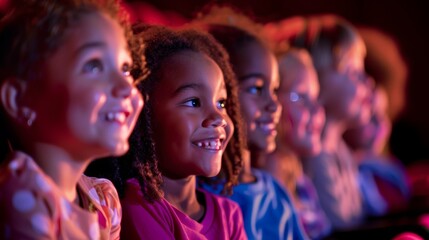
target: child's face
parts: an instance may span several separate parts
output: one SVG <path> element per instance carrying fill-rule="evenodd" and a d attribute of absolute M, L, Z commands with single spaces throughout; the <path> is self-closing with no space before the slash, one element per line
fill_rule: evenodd
<path fill-rule="evenodd" d="M 160 79 L 155 88 L 151 97 L 153 112 L 153 128 L 160 169 L 164 176 L 174 179 L 182 179 L 193 175 L 210 177 L 218 174 L 221 168 L 221 159 L 227 143 L 231 138 L 233 130 L 233 125 L 227 113 L 224 105 L 227 97 L 222 71 L 215 62 L 204 54 L 190 51 L 183 51 L 166 59 L 160 71 Z"/>
<path fill-rule="evenodd" d="M 259 151 L 270 152 L 275 149 L 275 138 L 277 134 L 276 127 L 280 119 L 281 108 L 277 98 L 276 91 L 279 85 L 278 72 L 278 65 L 274 55 L 258 43 L 254 42 L 247 43 L 239 50 L 236 57 L 234 68 L 239 81 L 239 98 L 241 106 L 241 110 L 247 126 L 247 141 L 250 149 Z"/>
<path fill-rule="evenodd" d="M 376 89 L 373 93 L 372 100 L 371 117 L 369 123 L 361 125 L 354 129 L 350 130 L 348 137 L 352 137 L 354 141 L 358 148 L 371 151 L 375 153 L 381 153 L 386 144 L 387 140 L 390 135 L 391 129 L 391 123 L 387 113 L 388 102 L 386 92 L 381 89 Z"/>
<path fill-rule="evenodd" d="M 342 54 L 336 68 L 331 69 L 331 71 L 321 79 L 323 83 L 322 95 L 325 100 L 325 106 L 327 115 L 334 115 L 336 118 L 345 119 L 351 126 L 369 121 L 370 102 L 367 85 L 368 79 L 364 69 L 364 59 L 366 51 L 363 41 L 358 37 L 351 46 L 347 46 L 339 50 Z"/>
<path fill-rule="evenodd" d="M 119 155 L 125 153 L 128 149 L 128 138 L 134 126 L 143 103 L 141 96 L 133 84 L 133 80 L 129 73 L 129 69 L 132 63 L 123 31 L 118 23 L 106 15 L 99 13 L 84 14 L 81 19 L 66 32 L 63 43 L 50 57 L 46 62 L 41 79 L 29 83 L 30 93 L 27 100 L 35 109 L 37 116 L 32 128 L 36 131 L 37 141 L 46 142 L 64 149 L 74 157 L 83 159 L 113 155 Z"/>
<path fill-rule="evenodd" d="M 282 106 L 282 115 L 280 123 L 280 131 L 281 141 L 283 141 L 301 156 L 313 156 L 317 154 L 321 151 L 321 133 L 325 120 L 324 112 L 317 99 L 319 94 L 319 85 L 316 73 L 313 67 L 299 63 L 287 63 L 280 58 L 279 63 L 281 83 L 278 93 L 280 102 Z"/>

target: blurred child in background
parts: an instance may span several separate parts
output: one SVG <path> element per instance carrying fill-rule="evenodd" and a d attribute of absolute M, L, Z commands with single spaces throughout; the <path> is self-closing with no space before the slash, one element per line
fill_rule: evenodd
<path fill-rule="evenodd" d="M 315 70 L 310 56 L 306 50 L 302 49 L 287 48 L 287 50 L 279 53 L 280 85 L 278 92 L 279 100 L 282 106 L 282 116 L 278 127 L 277 146 L 275 151 L 267 156 L 265 169 L 273 175 L 290 193 L 294 204 L 296 208 L 302 224 L 309 237 L 313 239 L 320 239 L 326 236 L 330 233 L 330 223 L 323 210 L 320 205 L 316 191 L 312 182 L 303 172 L 302 162 L 309 158 L 314 157 L 321 153 L 322 148 L 321 143 L 321 134 L 325 121 L 325 117 L 324 112 L 317 100 L 319 93 L 319 83 L 317 79 L 317 74 Z"/>

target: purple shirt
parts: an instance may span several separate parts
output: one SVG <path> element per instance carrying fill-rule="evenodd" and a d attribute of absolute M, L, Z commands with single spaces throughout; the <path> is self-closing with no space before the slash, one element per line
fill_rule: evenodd
<path fill-rule="evenodd" d="M 200 222 L 195 221 L 175 207 L 163 198 L 155 202 L 151 203 L 144 199 L 138 183 L 136 179 L 127 180 L 127 189 L 124 197 L 121 202 L 123 207 L 123 214 L 121 238 L 126 239 L 217 239 L 247 239 L 243 226 L 243 220 L 241 211 L 238 205 L 232 201 L 222 197 L 200 190 L 204 195 L 206 203 L 206 211 L 203 220 Z"/>

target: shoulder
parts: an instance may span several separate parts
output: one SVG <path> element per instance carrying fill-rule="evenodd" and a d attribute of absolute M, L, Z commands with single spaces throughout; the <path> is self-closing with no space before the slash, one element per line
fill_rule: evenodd
<path fill-rule="evenodd" d="M 276 179 L 269 173 L 265 171 L 257 169 L 252 169 L 252 173 L 256 176 L 258 182 L 264 186 L 265 192 L 274 191 L 279 191 L 283 192 L 286 191 Z"/>
<path fill-rule="evenodd" d="M 149 201 L 146 199 L 141 191 L 138 181 L 135 179 L 129 179 L 126 184 L 125 194 L 121 201 L 124 213 L 124 217 L 128 215 L 127 217 L 135 218 L 135 220 L 140 219 L 144 222 L 143 215 L 150 216 L 156 219 L 171 219 L 169 216 L 173 215 L 175 211 L 174 207 L 166 200 L 162 196 L 160 199 L 153 201 Z"/>
<path fill-rule="evenodd" d="M 82 175 L 78 183 L 79 185 L 95 206 L 99 213 L 99 221 L 100 227 L 104 230 L 108 231 L 109 237 L 112 239 L 118 239 L 120 231 L 120 225 L 122 217 L 122 210 L 120 202 L 119 197 L 115 188 L 111 181 L 106 179 L 101 178 L 89 177 Z M 100 217 L 103 216 L 104 218 Z"/>
<path fill-rule="evenodd" d="M 216 206 L 214 207 L 219 209 L 217 210 L 232 212 L 236 211 L 239 209 L 239 205 L 235 202 L 231 200 L 226 197 L 216 195 L 212 193 L 208 192 L 204 190 L 198 190 L 202 192 L 203 192 L 206 199 L 206 202 L 208 206 L 211 205 Z"/>
<path fill-rule="evenodd" d="M 113 184 L 109 179 L 90 177 L 83 175 L 79 181 L 79 184 L 82 188 L 96 204 L 100 204 L 102 206 L 106 205 L 113 207 L 120 207 L 120 203 L 118 194 Z"/>
<path fill-rule="evenodd" d="M 121 237 L 125 239 L 174 239 L 175 230 L 177 228 L 181 229 L 180 220 L 175 211 L 174 207 L 163 198 L 152 202 L 145 199 L 141 191 L 137 179 L 131 179 L 127 181 L 125 194 L 121 201 L 123 212 Z"/>
<path fill-rule="evenodd" d="M 202 223 L 205 229 L 202 231 L 209 232 L 213 232 L 208 235 L 218 236 L 217 238 L 222 235 L 229 239 L 246 239 L 245 234 L 243 222 L 243 217 L 240 206 L 235 202 L 225 197 L 215 195 L 208 192 L 200 191 L 204 193 L 206 201 L 206 213 L 204 219 Z M 217 233 L 213 233 L 214 230 Z M 207 229 L 210 228 L 211 230 Z"/>

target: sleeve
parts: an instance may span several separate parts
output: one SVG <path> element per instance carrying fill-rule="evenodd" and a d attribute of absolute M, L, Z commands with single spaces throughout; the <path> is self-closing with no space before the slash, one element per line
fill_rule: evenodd
<path fill-rule="evenodd" d="M 106 203 L 106 208 L 104 208 L 105 215 L 107 218 L 110 228 L 110 239 L 120 239 L 121 224 L 122 214 L 122 209 L 118 194 L 113 184 L 109 180 L 105 179 L 98 179 L 97 182 L 99 183 L 98 187 L 100 187 L 103 194 L 103 198 L 105 199 Z"/>
<path fill-rule="evenodd" d="M 361 197 L 359 190 L 358 179 L 357 172 L 354 171 L 334 158 L 327 155 L 322 155 L 308 161 L 306 167 L 306 172 L 313 182 L 315 188 L 319 197 L 320 203 L 325 212 L 332 224 L 334 228 L 343 228 L 357 225 L 362 221 L 364 214 Z"/>

